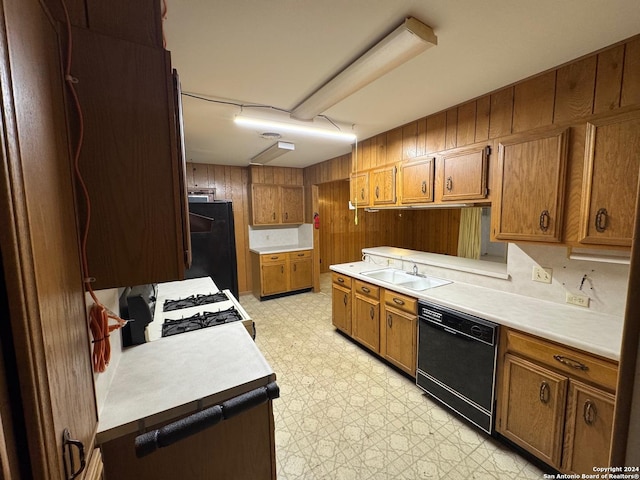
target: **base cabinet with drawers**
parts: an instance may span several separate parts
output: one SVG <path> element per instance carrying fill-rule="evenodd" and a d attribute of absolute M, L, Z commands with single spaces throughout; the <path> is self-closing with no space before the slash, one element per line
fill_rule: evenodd
<path fill-rule="evenodd" d="M 495 429 L 503 436 L 558 470 L 573 474 L 593 473 L 593 466 L 607 466 L 609 461 L 617 369 L 617 363 L 510 329 L 504 329 L 502 341 L 503 353 L 500 385 L 498 395 L 498 419 Z"/>
<path fill-rule="evenodd" d="M 259 298 L 307 289 L 313 287 L 313 250 L 299 250 L 299 251 L 265 254 L 251 252 L 252 260 L 252 269 L 253 291 L 254 295 Z"/>
<path fill-rule="evenodd" d="M 351 277 L 332 272 L 332 322 L 335 327 L 350 336 L 352 332 L 352 293 L 351 291 L 352 281 Z"/>

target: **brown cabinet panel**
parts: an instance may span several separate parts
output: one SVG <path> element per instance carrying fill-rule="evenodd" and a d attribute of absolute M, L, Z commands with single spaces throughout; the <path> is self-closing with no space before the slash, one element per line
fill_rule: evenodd
<path fill-rule="evenodd" d="M 566 417 L 564 448 L 562 464 L 563 471 L 580 474 L 593 474 L 593 466 L 609 466 L 609 454 L 611 443 L 615 396 L 593 387 L 588 386 L 578 382 L 570 381 Z"/>
<path fill-rule="evenodd" d="M 585 151 L 585 165 L 582 188 L 583 196 L 581 215 L 581 231 L 580 242 L 590 244 L 630 246 L 632 242 L 635 211 L 635 200 L 637 191 L 640 165 L 640 110 L 587 123 L 587 129 Z"/>
<path fill-rule="evenodd" d="M 382 324 L 380 328 L 385 330 L 383 336 L 385 345 L 380 348 L 385 352 L 384 357 L 399 368 L 415 377 L 417 362 L 416 358 L 417 348 L 417 315 L 404 312 L 395 308 L 385 305 L 384 316 L 381 320 Z"/>
<path fill-rule="evenodd" d="M 446 123 L 445 144 L 445 148 L 448 149 L 455 148 L 457 145 L 457 136 L 458 116 L 458 112 L 457 107 L 446 111 Z"/>
<path fill-rule="evenodd" d="M 480 199 L 486 198 L 488 192 L 487 187 L 488 156 L 489 148 L 484 144 L 470 148 L 456 149 L 455 151 L 446 153 L 441 156 L 442 174 L 441 201 L 454 201 Z"/>
<path fill-rule="evenodd" d="M 417 122 L 413 122 L 406 125 L 402 128 L 402 159 L 408 159 L 416 157 L 417 146 L 417 142 L 418 126 Z"/>
<path fill-rule="evenodd" d="M 289 283 L 288 289 L 292 291 L 304 289 L 312 287 L 313 281 L 312 275 L 313 265 L 312 259 L 309 255 L 302 258 L 297 258 L 295 253 L 289 256 L 290 260 Z"/>
<path fill-rule="evenodd" d="M 431 153 L 443 150 L 446 148 L 446 127 L 447 121 L 446 112 L 440 112 L 440 113 L 427 117 L 426 148 L 425 146 L 426 153 Z"/>
<path fill-rule="evenodd" d="M 266 296 L 287 292 L 287 277 L 286 262 L 283 261 L 278 263 L 278 262 L 263 264 L 261 267 L 261 276 L 262 280 L 261 284 L 262 296 Z"/>
<path fill-rule="evenodd" d="M 568 152 L 567 143 L 568 130 L 554 130 L 549 132 L 532 135 L 518 135 L 500 142 L 497 166 L 497 175 L 498 199 L 496 203 L 497 229 L 494 236 L 500 240 L 518 240 L 556 242 L 561 240 L 567 157 Z"/>
<path fill-rule="evenodd" d="M 476 117 L 475 142 L 481 142 L 489 139 L 489 126 L 491 107 L 491 99 L 489 95 L 482 97 L 477 100 Z"/>
<path fill-rule="evenodd" d="M 476 118 L 476 108 L 477 106 L 475 101 L 458 106 L 457 131 L 457 139 L 456 146 L 460 147 L 471 144 L 475 142 Z"/>
<path fill-rule="evenodd" d="M 263 225 L 276 224 L 280 223 L 280 191 L 277 185 L 257 184 L 252 184 L 252 202 L 251 206 L 252 214 L 252 221 L 253 225 Z"/>
<path fill-rule="evenodd" d="M 599 53 L 597 56 L 597 74 L 595 88 L 595 94 L 593 112 L 594 114 L 603 113 L 620 107 L 620 101 L 622 81 L 622 75 L 624 63 L 624 44 Z"/>
<path fill-rule="evenodd" d="M 154 0 L 111 0 L 107 2 L 100 0 L 86 0 L 88 23 L 88 27 L 93 30 L 130 41 L 157 47 L 163 47 L 163 40 L 161 10 L 161 2 Z"/>
<path fill-rule="evenodd" d="M 372 162 L 373 166 L 382 166 L 386 164 L 387 158 L 387 138 L 386 134 L 380 134 L 375 137 L 372 141 Z"/>
<path fill-rule="evenodd" d="M 200 188 L 209 188 L 208 171 L 208 166 L 205 164 L 191 164 L 191 172 L 192 183 L 189 187 Z"/>
<path fill-rule="evenodd" d="M 378 165 L 386 165 L 396 163 L 402 161 L 402 126 L 394 129 L 387 132 L 386 137 L 387 138 L 386 145 L 386 159 L 384 163 L 378 163 Z"/>
<path fill-rule="evenodd" d="M 557 70 L 555 107 L 553 121 L 555 123 L 586 117 L 591 114 L 593 109 L 595 79 L 596 75 L 596 56 L 590 56 L 580 61 L 572 63 Z"/>
<path fill-rule="evenodd" d="M 401 165 L 400 170 L 400 203 L 404 204 L 423 203 L 433 202 L 433 190 L 434 174 L 435 158 L 431 157 L 426 158 Z"/>
<path fill-rule="evenodd" d="M 300 224 L 304 223 L 304 187 L 300 186 L 280 186 L 281 204 L 281 222 L 284 224 Z"/>
<path fill-rule="evenodd" d="M 352 316 L 351 289 L 334 283 L 332 286 L 332 322 L 334 326 L 349 335 L 352 335 Z"/>
<path fill-rule="evenodd" d="M 501 396 L 502 410 L 498 431 L 507 438 L 530 452 L 550 465 L 559 467 L 561 457 L 562 441 L 567 383 L 568 378 L 506 353 L 503 368 L 503 379 Z"/>
<path fill-rule="evenodd" d="M 512 133 L 513 110 L 514 88 L 509 87 L 490 95 L 490 112 L 489 135 L 490 139 L 501 137 Z"/>
<path fill-rule="evenodd" d="M 350 199 L 354 206 L 363 207 L 369 205 L 369 173 L 367 172 L 366 172 L 351 176 L 350 185 L 351 192 Z"/>
<path fill-rule="evenodd" d="M 396 203 L 396 174 L 397 168 L 394 164 L 394 166 L 376 170 L 371 172 L 372 178 L 372 189 L 371 194 L 373 201 L 373 205 L 391 205 Z"/>
<path fill-rule="evenodd" d="M 622 85 L 621 99 L 620 106 L 627 106 L 640 104 L 640 38 L 636 38 L 632 41 L 627 43 L 625 47 L 625 56 Z"/>
<path fill-rule="evenodd" d="M 352 321 L 352 337 L 374 352 L 379 352 L 380 346 L 380 322 L 379 318 L 380 304 L 378 300 L 356 293 L 354 299 L 354 307 Z"/>
<path fill-rule="evenodd" d="M 556 75 L 556 70 L 517 84 L 514 88 L 513 123 L 513 132 L 516 133 L 525 131 L 552 124 L 553 120 L 555 93 Z"/>

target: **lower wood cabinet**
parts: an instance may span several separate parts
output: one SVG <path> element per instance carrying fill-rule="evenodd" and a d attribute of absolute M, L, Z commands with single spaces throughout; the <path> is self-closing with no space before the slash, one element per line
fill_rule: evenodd
<path fill-rule="evenodd" d="M 384 290 L 383 296 L 384 300 L 383 311 L 381 318 L 381 341 L 380 352 L 382 356 L 402 370 L 414 376 L 416 372 L 417 358 L 417 299 L 388 290 Z"/>
<path fill-rule="evenodd" d="M 503 334 L 503 347 L 506 351 L 502 357 L 501 384 L 498 399 L 498 420 L 496 426 L 498 432 L 556 469 L 569 473 L 582 474 L 593 474 L 593 466 L 608 466 L 615 398 L 614 393 L 617 369 L 617 363 L 515 331 L 507 329 Z"/>
<path fill-rule="evenodd" d="M 379 352 L 380 346 L 380 304 L 379 295 L 380 287 L 356 280 L 355 282 L 352 324 L 352 337 L 356 340 L 375 352 Z"/>
<path fill-rule="evenodd" d="M 332 322 L 334 326 L 348 335 L 352 335 L 352 297 L 351 286 L 352 282 L 351 278 L 334 272 L 332 275 Z"/>
<path fill-rule="evenodd" d="M 313 250 L 301 250 L 291 252 L 267 254 L 258 254 L 252 251 L 252 269 L 253 293 L 258 298 L 311 288 L 313 284 Z"/>

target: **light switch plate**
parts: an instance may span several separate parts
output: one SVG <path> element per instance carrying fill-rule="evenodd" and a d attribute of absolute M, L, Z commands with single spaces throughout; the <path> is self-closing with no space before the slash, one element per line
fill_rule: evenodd
<path fill-rule="evenodd" d="M 552 280 L 552 269 L 539 266 L 538 265 L 534 265 L 532 273 L 532 280 L 538 282 L 551 284 Z"/>

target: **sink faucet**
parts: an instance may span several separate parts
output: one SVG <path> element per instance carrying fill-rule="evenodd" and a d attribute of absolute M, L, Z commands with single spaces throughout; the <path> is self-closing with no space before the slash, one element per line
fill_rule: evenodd
<path fill-rule="evenodd" d="M 418 268 L 416 264 L 414 262 L 413 269 L 413 275 L 418 275 Z"/>

